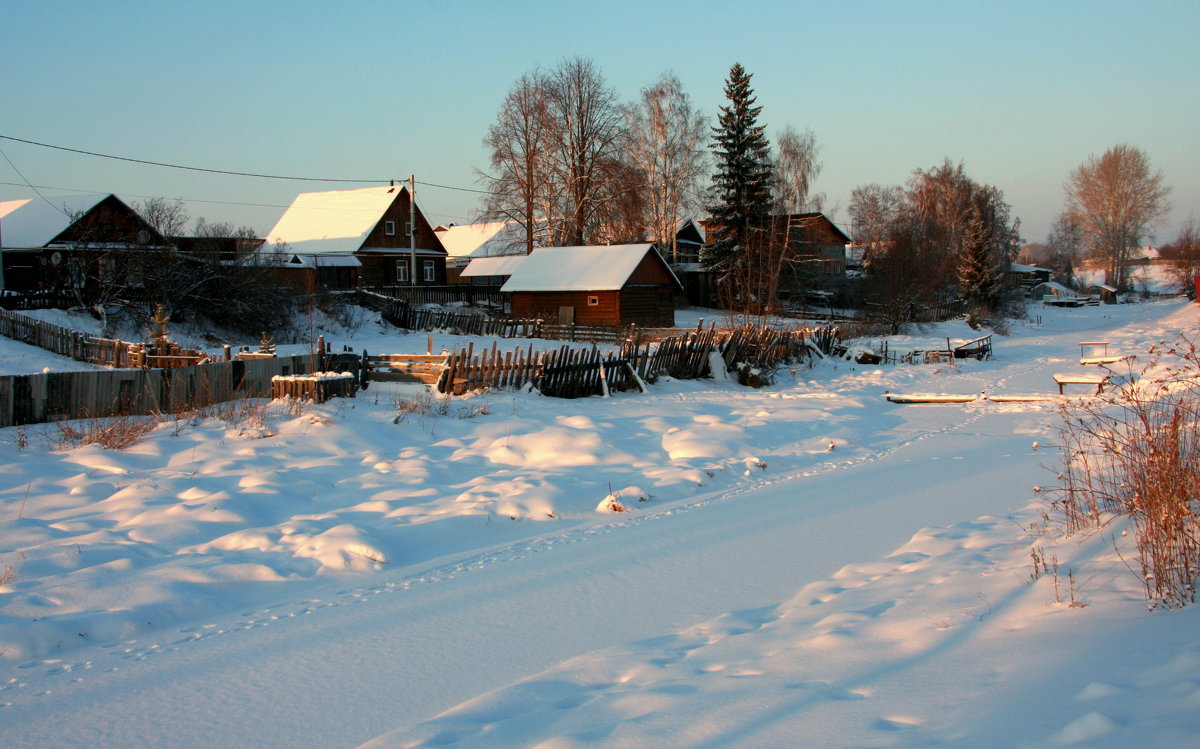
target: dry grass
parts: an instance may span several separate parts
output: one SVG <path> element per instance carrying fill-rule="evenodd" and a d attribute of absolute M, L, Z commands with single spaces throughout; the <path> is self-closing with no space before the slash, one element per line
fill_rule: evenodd
<path fill-rule="evenodd" d="M 98 444 L 106 449 L 115 450 L 122 450 L 135 444 L 158 427 L 163 420 L 160 415 L 154 414 L 147 416 L 136 416 L 130 415 L 56 422 L 56 433 L 47 435 L 51 443 L 55 448 L 67 448 L 93 444 Z"/>
<path fill-rule="evenodd" d="M 1134 532 L 1137 565 L 1149 607 L 1179 607 L 1196 601 L 1196 581 L 1200 573 L 1200 392 L 1200 354 L 1196 337 L 1182 336 L 1172 344 L 1160 343 L 1149 350 L 1149 362 L 1137 371 L 1129 370 L 1131 382 L 1105 396 L 1067 404 L 1060 409 L 1058 486 L 1042 493 L 1049 505 L 1048 520 L 1061 523 L 1067 533 L 1100 530 L 1115 518 L 1127 518 Z"/>

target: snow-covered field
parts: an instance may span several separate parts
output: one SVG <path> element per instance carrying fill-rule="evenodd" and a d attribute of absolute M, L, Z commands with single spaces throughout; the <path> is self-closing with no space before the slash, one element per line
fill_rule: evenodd
<path fill-rule="evenodd" d="M 398 747 L 1195 746 L 1200 728 L 1200 616 L 1195 609 L 1147 613 L 1138 581 L 1106 537 L 1060 538 L 1029 533 L 1041 513 L 1033 487 L 1053 483 L 1053 442 L 1055 400 L 896 405 L 884 393 L 1058 395 L 1051 374 L 1079 370 L 1080 340 L 1108 340 L 1112 352 L 1141 353 L 1159 339 L 1200 328 L 1200 306 L 1176 300 L 1140 305 L 1040 310 L 1041 326 L 1016 324 L 989 361 L 883 368 L 835 360 L 787 372 L 762 391 L 717 381 L 660 381 L 647 393 L 565 401 L 506 391 L 442 400 L 415 386 L 376 384 L 354 398 L 294 409 L 278 404 L 165 421 L 124 452 L 66 444 L 54 425 L 0 431 L 0 746 L 359 746 Z M 424 352 L 427 335 L 402 335 L 371 323 L 352 339 L 327 338 L 376 352 Z M 83 367 L 10 341 L 0 341 L 0 373 Z M 893 351 L 976 337 L 963 324 L 945 324 L 916 337 L 891 339 Z M 1032 576 L 1035 546 L 1059 562 L 1059 576 Z M 460 340 L 435 335 L 435 349 Z"/>

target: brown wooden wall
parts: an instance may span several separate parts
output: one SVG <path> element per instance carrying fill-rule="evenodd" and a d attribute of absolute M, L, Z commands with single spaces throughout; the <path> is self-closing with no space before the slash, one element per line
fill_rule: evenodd
<path fill-rule="evenodd" d="M 404 231 L 405 225 L 410 219 L 410 196 L 407 187 L 398 184 L 395 188 L 397 196 L 361 245 L 366 248 L 378 248 L 395 249 L 397 253 L 359 252 L 355 254 L 363 264 L 359 276 L 361 285 L 369 287 L 397 285 L 397 263 L 410 264 L 411 239 Z M 435 250 L 441 253 L 439 257 L 418 253 L 417 264 L 416 285 L 446 285 L 445 254 L 438 236 L 418 207 L 415 214 L 417 228 L 416 245 L 418 249 Z M 433 281 L 424 281 L 423 262 L 430 259 L 435 260 L 435 277 Z M 395 232 L 390 235 L 385 232 L 388 220 L 394 222 Z"/>
<path fill-rule="evenodd" d="M 409 249 L 411 240 L 404 233 L 404 227 L 410 217 L 410 202 L 408 190 L 403 186 L 396 186 L 397 195 L 374 229 L 366 236 L 363 247 Z M 416 211 L 417 234 L 416 239 L 416 247 L 421 248 L 443 250 L 442 246 L 436 234 L 418 207 Z M 385 229 L 386 221 L 395 221 L 395 234 L 387 235 Z"/>
<path fill-rule="evenodd" d="M 646 327 L 674 327 L 674 300 L 673 286 L 643 287 L 627 287 L 620 292 L 621 324 L 626 326 L 631 324 Z"/>
<path fill-rule="evenodd" d="M 73 223 L 51 242 L 74 242 L 84 244 L 164 245 L 168 242 L 152 227 L 134 211 L 126 206 L 114 196 L 110 195 Z"/>
<path fill-rule="evenodd" d="M 648 252 L 628 279 L 627 284 L 644 285 L 670 285 L 674 283 L 668 270 L 662 261 L 657 258 L 653 252 Z"/>
<path fill-rule="evenodd" d="M 613 326 L 636 325 L 651 327 L 668 327 L 674 325 L 673 286 L 627 287 L 619 291 L 561 292 L 516 292 L 512 294 L 512 317 L 517 318 L 538 318 L 553 322 L 557 322 L 560 307 L 573 307 L 575 324 L 591 326 Z M 594 297 L 598 303 L 594 305 L 587 304 L 590 297 Z"/>
<path fill-rule="evenodd" d="M 365 287 L 386 286 L 394 286 L 399 284 L 397 277 L 397 264 L 402 263 L 408 265 L 412 262 L 407 248 L 394 254 L 388 253 L 360 253 L 356 255 L 362 264 L 359 276 L 361 285 Z M 446 284 L 445 256 L 434 256 L 418 253 L 416 285 L 421 286 Z M 423 264 L 425 260 L 434 260 L 435 279 L 431 282 L 424 281 Z"/>
<path fill-rule="evenodd" d="M 574 323 L 581 325 L 596 325 L 615 326 L 620 324 L 619 292 L 614 291 L 592 291 L 590 292 L 517 292 L 512 294 L 512 316 L 518 318 L 538 318 L 557 323 L 560 307 L 574 307 Z M 598 304 L 590 307 L 588 301 L 589 297 L 595 297 Z"/>

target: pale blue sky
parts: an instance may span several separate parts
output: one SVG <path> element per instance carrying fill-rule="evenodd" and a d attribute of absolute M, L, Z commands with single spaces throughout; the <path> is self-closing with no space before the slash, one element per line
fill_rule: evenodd
<path fill-rule="evenodd" d="M 1173 188 L 1174 209 L 1156 239 L 1169 242 L 1190 214 L 1200 215 L 1200 50 L 1200 1 L 1104 2 L 677 2 L 611 2 L 587 6 L 529 0 L 413 2 L 208 2 L 196 3 L 8 1 L 0 29 L 0 134 L 90 151 L 210 168 L 287 175 L 372 179 L 398 178 L 477 189 L 474 170 L 488 165 L 481 141 L 511 83 L 524 72 L 576 55 L 591 58 L 625 101 L 661 74 L 673 69 L 698 106 L 714 117 L 729 67 L 739 61 L 750 71 L 769 135 L 787 126 L 815 131 L 824 168 L 816 185 L 844 227 L 850 190 L 870 182 L 901 185 L 915 169 L 960 160 L 971 178 L 1002 188 L 1029 241 L 1041 241 L 1062 205 L 1062 183 L 1073 168 L 1119 142 L 1142 147 Z M 122 195 L 184 197 L 193 216 L 244 223 L 266 233 L 296 193 L 340 186 L 205 175 L 80 156 L 0 139 L 0 149 L 33 185 Z M 417 198 L 434 223 L 470 221 L 478 195 L 420 186 Z M 0 157 L 0 183 L 1 200 L 34 196 L 8 162 Z"/>

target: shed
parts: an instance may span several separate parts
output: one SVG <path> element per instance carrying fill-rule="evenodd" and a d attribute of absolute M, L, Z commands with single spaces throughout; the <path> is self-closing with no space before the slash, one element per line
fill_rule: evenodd
<path fill-rule="evenodd" d="M 1108 284 L 1099 284 L 1089 288 L 1089 293 L 1099 297 L 1102 303 L 1109 304 L 1116 304 L 1118 301 L 1118 290 L 1114 287 Z"/>
<path fill-rule="evenodd" d="M 522 254 L 491 257 L 476 257 L 471 259 L 469 263 L 461 272 L 460 277 L 470 283 L 488 285 L 500 285 L 507 281 L 528 256 Z"/>
<path fill-rule="evenodd" d="M 463 273 L 473 259 L 499 256 L 526 255 L 525 233 L 519 223 L 502 221 L 464 225 L 437 226 L 435 232 L 442 246 L 447 251 L 447 280 L 451 283 L 466 282 L 467 274 Z M 479 283 L 477 274 L 474 282 Z"/>
<path fill-rule="evenodd" d="M 538 248 L 521 262 L 500 291 L 511 295 L 513 317 L 534 317 L 584 325 L 611 326 L 635 325 L 668 327 L 674 325 L 674 295 L 682 289 L 678 279 L 653 245 L 648 243 L 608 246 L 583 246 Z"/>
<path fill-rule="evenodd" d="M 1047 281 L 1038 284 L 1031 289 L 1030 293 L 1031 299 L 1046 301 L 1048 298 L 1053 299 L 1062 299 L 1073 298 L 1077 296 L 1075 292 L 1067 287 L 1057 282 L 1051 281 Z"/>

